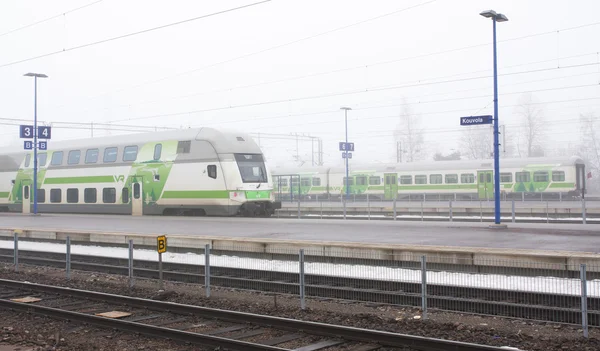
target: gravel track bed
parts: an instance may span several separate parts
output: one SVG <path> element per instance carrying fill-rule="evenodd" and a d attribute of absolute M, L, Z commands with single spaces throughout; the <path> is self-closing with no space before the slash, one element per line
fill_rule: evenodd
<path fill-rule="evenodd" d="M 333 300 L 307 299 L 307 310 L 300 310 L 297 296 L 277 295 L 229 289 L 213 288 L 210 298 L 205 298 L 202 286 L 195 284 L 165 282 L 165 291 L 158 291 L 158 282 L 138 279 L 132 289 L 128 288 L 127 278 L 123 276 L 72 271 L 71 281 L 66 281 L 64 270 L 51 268 L 20 265 L 20 271 L 15 273 L 12 265 L 0 265 L 0 278 L 118 294 L 216 308 L 262 314 L 348 326 L 497 346 L 509 346 L 530 351 L 556 351 L 570 350 L 585 351 L 600 350 L 600 329 L 590 328 L 590 338 L 586 340 L 577 326 L 542 323 L 512 319 L 443 312 L 430 310 L 427 320 L 422 320 L 418 309 L 373 304 L 340 302 Z M 162 350 L 205 350 L 196 346 L 191 347 L 179 343 L 105 329 L 76 325 L 43 317 L 14 312 L 2 311 L 0 322 L 0 344 L 20 345 L 22 351 L 43 350 L 79 351 L 84 350 Z M 343 348 L 330 347 L 326 351 L 339 350 Z"/>

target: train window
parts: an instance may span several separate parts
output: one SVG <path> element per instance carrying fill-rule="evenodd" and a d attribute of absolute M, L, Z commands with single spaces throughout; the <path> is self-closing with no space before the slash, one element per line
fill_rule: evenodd
<path fill-rule="evenodd" d="M 349 186 L 353 186 L 354 185 L 353 178 L 348 178 L 344 177 L 344 182 L 343 180 L 344 186 L 348 184 Z"/>
<path fill-rule="evenodd" d="M 122 190 L 122 203 L 127 204 L 125 203 L 129 203 L 129 188 L 125 187 Z"/>
<path fill-rule="evenodd" d="M 78 189 L 74 188 L 71 188 L 67 189 L 67 203 L 78 203 Z"/>
<path fill-rule="evenodd" d="M 301 186 L 307 187 L 311 186 L 311 179 L 309 178 L 301 178 Z"/>
<path fill-rule="evenodd" d="M 63 155 L 63 151 L 57 151 L 52 154 L 51 163 L 51 165 L 62 165 Z"/>
<path fill-rule="evenodd" d="M 416 175 L 415 178 L 415 184 L 427 184 L 427 176 L 425 175 Z"/>
<path fill-rule="evenodd" d="M 280 186 L 288 186 L 288 180 L 285 178 L 280 178 L 279 181 Z"/>
<path fill-rule="evenodd" d="M 297 177 L 293 177 L 291 181 L 292 186 L 298 186 L 299 182 L 299 178 Z"/>
<path fill-rule="evenodd" d="M 24 199 L 29 199 L 30 197 L 30 188 L 29 186 L 25 186 L 23 192 Z"/>
<path fill-rule="evenodd" d="M 549 173 L 546 171 L 537 171 L 535 172 L 534 173 L 534 182 L 548 182 L 549 180 Z"/>
<path fill-rule="evenodd" d="M 141 195 L 141 188 L 140 183 L 134 183 L 133 186 L 133 195 L 134 199 L 139 199 Z"/>
<path fill-rule="evenodd" d="M 61 198 L 61 189 L 51 189 L 50 192 L 50 202 L 53 203 L 59 203 L 62 201 Z"/>
<path fill-rule="evenodd" d="M 365 176 L 357 176 L 356 179 L 356 185 L 367 185 L 367 177 Z"/>
<path fill-rule="evenodd" d="M 442 184 L 442 175 L 440 174 L 434 174 L 430 175 L 430 184 Z"/>
<path fill-rule="evenodd" d="M 369 178 L 369 185 L 380 185 L 381 183 L 381 178 L 377 176 L 372 176 L 370 177 Z"/>
<path fill-rule="evenodd" d="M 486 179 L 487 183 L 492 183 L 492 173 L 486 173 Z"/>
<path fill-rule="evenodd" d="M 45 189 L 37 189 L 37 198 L 39 203 L 44 203 L 45 201 L 46 196 L 45 195 Z"/>
<path fill-rule="evenodd" d="M 565 172 L 563 171 L 552 171 L 552 181 L 555 182 L 560 182 L 565 181 Z"/>
<path fill-rule="evenodd" d="M 86 152 L 85 163 L 88 164 L 93 163 L 97 163 L 99 154 L 99 149 L 88 149 Z"/>
<path fill-rule="evenodd" d="M 317 177 L 313 177 L 312 180 L 312 185 L 315 186 L 321 186 L 321 179 Z"/>
<path fill-rule="evenodd" d="M 123 157 L 123 161 L 135 161 L 137 157 L 138 150 L 138 146 L 127 146 L 124 148 Z"/>
<path fill-rule="evenodd" d="M 190 153 L 191 145 L 191 141 L 179 141 L 178 143 L 177 150 L 177 154 L 186 153 Z"/>
<path fill-rule="evenodd" d="M 530 182 L 530 173 L 528 172 L 516 172 L 515 174 L 515 178 L 516 182 Z"/>
<path fill-rule="evenodd" d="M 69 152 L 68 159 L 68 164 L 71 165 L 75 164 L 79 164 L 81 155 L 81 151 L 79 150 L 73 150 Z"/>
<path fill-rule="evenodd" d="M 512 173 L 500 173 L 500 182 L 503 183 L 512 183 Z"/>
<path fill-rule="evenodd" d="M 217 170 L 216 165 L 209 165 L 207 166 L 208 176 L 211 178 L 216 179 L 217 177 Z"/>
<path fill-rule="evenodd" d="M 25 160 L 24 167 L 29 167 L 31 158 L 31 155 L 29 154 L 27 154 Z"/>
<path fill-rule="evenodd" d="M 117 147 L 107 147 L 109 148 L 105 148 L 104 153 L 103 162 L 106 163 L 111 163 L 116 161 L 117 159 L 117 154 L 118 150 Z"/>
<path fill-rule="evenodd" d="M 160 159 L 162 151 L 162 144 L 156 144 L 154 148 L 154 152 L 153 159 L 154 160 L 156 161 Z"/>
<path fill-rule="evenodd" d="M 97 201 L 97 189 L 93 188 L 88 188 L 84 189 L 84 202 L 87 203 L 96 203 Z"/>
<path fill-rule="evenodd" d="M 408 185 L 412 184 L 412 176 L 410 175 L 402 175 L 404 176 L 400 176 L 400 184 L 408 184 Z"/>
<path fill-rule="evenodd" d="M 466 184 L 471 184 L 475 182 L 475 178 L 474 174 L 461 174 L 461 183 Z"/>
<path fill-rule="evenodd" d="M 458 182 L 458 175 L 456 174 L 446 174 L 445 177 L 445 183 L 448 184 L 457 184 Z"/>
<path fill-rule="evenodd" d="M 106 203 L 115 203 L 116 201 L 116 189 L 114 188 L 104 188 L 103 191 L 103 202 Z"/>
<path fill-rule="evenodd" d="M 46 165 L 47 159 L 47 154 L 45 153 L 41 153 L 43 154 L 38 154 L 38 167 L 44 167 Z"/>

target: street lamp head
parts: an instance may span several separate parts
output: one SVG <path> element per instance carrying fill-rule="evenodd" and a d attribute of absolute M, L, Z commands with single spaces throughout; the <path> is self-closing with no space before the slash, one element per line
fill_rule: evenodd
<path fill-rule="evenodd" d="M 487 10 L 482 12 L 481 11 L 480 15 L 487 18 L 491 18 L 497 22 L 504 22 L 508 21 L 508 19 L 504 14 L 498 13 L 497 13 L 493 10 Z"/>
<path fill-rule="evenodd" d="M 44 74 L 37 73 L 33 73 L 29 72 L 31 73 L 24 74 L 24 76 L 34 77 L 43 78 L 47 78 L 48 76 Z"/>
<path fill-rule="evenodd" d="M 353 110 L 349 107 L 342 107 L 339 109 L 344 110 Z"/>

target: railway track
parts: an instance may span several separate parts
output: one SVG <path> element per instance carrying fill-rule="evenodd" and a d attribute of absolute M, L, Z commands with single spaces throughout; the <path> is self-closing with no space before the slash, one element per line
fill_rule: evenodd
<path fill-rule="evenodd" d="M 574 295 L 498 290 L 484 288 L 448 286 L 432 284 L 427 284 L 427 304 L 429 308 L 453 311 L 576 324 L 581 323 L 581 297 Z M 336 277 L 334 278 L 322 275 L 305 274 L 305 294 L 310 297 L 335 299 L 408 306 L 421 306 L 421 284 L 416 282 L 377 281 L 366 279 Z M 211 267 L 211 285 L 220 287 L 246 289 L 286 294 L 299 294 L 299 275 L 292 273 L 221 267 Z M 71 255 L 71 268 L 84 271 L 128 275 L 127 260 L 107 257 L 97 257 L 85 255 Z M 163 263 L 163 276 L 165 280 L 204 284 L 204 266 L 187 264 Z M 20 251 L 19 262 L 27 264 L 65 268 L 65 254 L 31 251 Z M 159 275 L 156 261 L 134 260 L 134 274 L 135 278 L 158 279 Z M 600 298 L 590 297 L 588 301 L 588 322 L 590 326 L 600 326 Z M 13 257 L 0 249 L 0 262 L 12 262 Z"/>
<path fill-rule="evenodd" d="M 186 343 L 233 350 L 298 350 L 307 351 L 323 349 L 333 350 L 338 349 L 360 351 L 380 350 L 475 351 L 499 351 L 504 349 L 498 347 L 474 344 L 334 325 L 202 307 L 88 291 L 0 279 L 0 308 L 30 313 L 124 331 L 169 339 Z"/>

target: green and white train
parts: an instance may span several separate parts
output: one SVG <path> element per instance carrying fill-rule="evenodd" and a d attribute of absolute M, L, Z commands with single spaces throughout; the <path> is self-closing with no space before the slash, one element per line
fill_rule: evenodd
<path fill-rule="evenodd" d="M 274 186 L 279 199 L 292 198 L 333 198 L 342 196 L 346 191 L 346 184 L 349 183 L 349 192 L 355 196 L 363 196 L 368 195 L 373 198 L 390 199 L 413 196 L 417 198 L 462 199 L 490 199 L 494 197 L 493 176 L 493 160 L 462 160 L 458 161 L 439 161 L 387 164 L 350 164 L 349 181 L 346 180 L 344 167 L 280 168 L 273 170 Z M 500 185 L 502 196 L 506 198 L 541 196 L 547 197 L 551 196 L 577 198 L 585 195 L 586 174 L 584 161 L 577 156 L 561 158 L 531 158 L 501 159 Z"/>
<path fill-rule="evenodd" d="M 282 203 L 275 201 L 270 173 L 260 148 L 248 134 L 222 131 L 210 128 L 198 128 L 171 131 L 104 137 L 58 142 L 48 141 L 48 151 L 38 151 L 38 188 L 37 193 L 39 213 L 83 213 L 149 215 L 270 216 Z M 33 152 L 0 150 L 0 211 L 30 212 L 33 204 Z"/>

